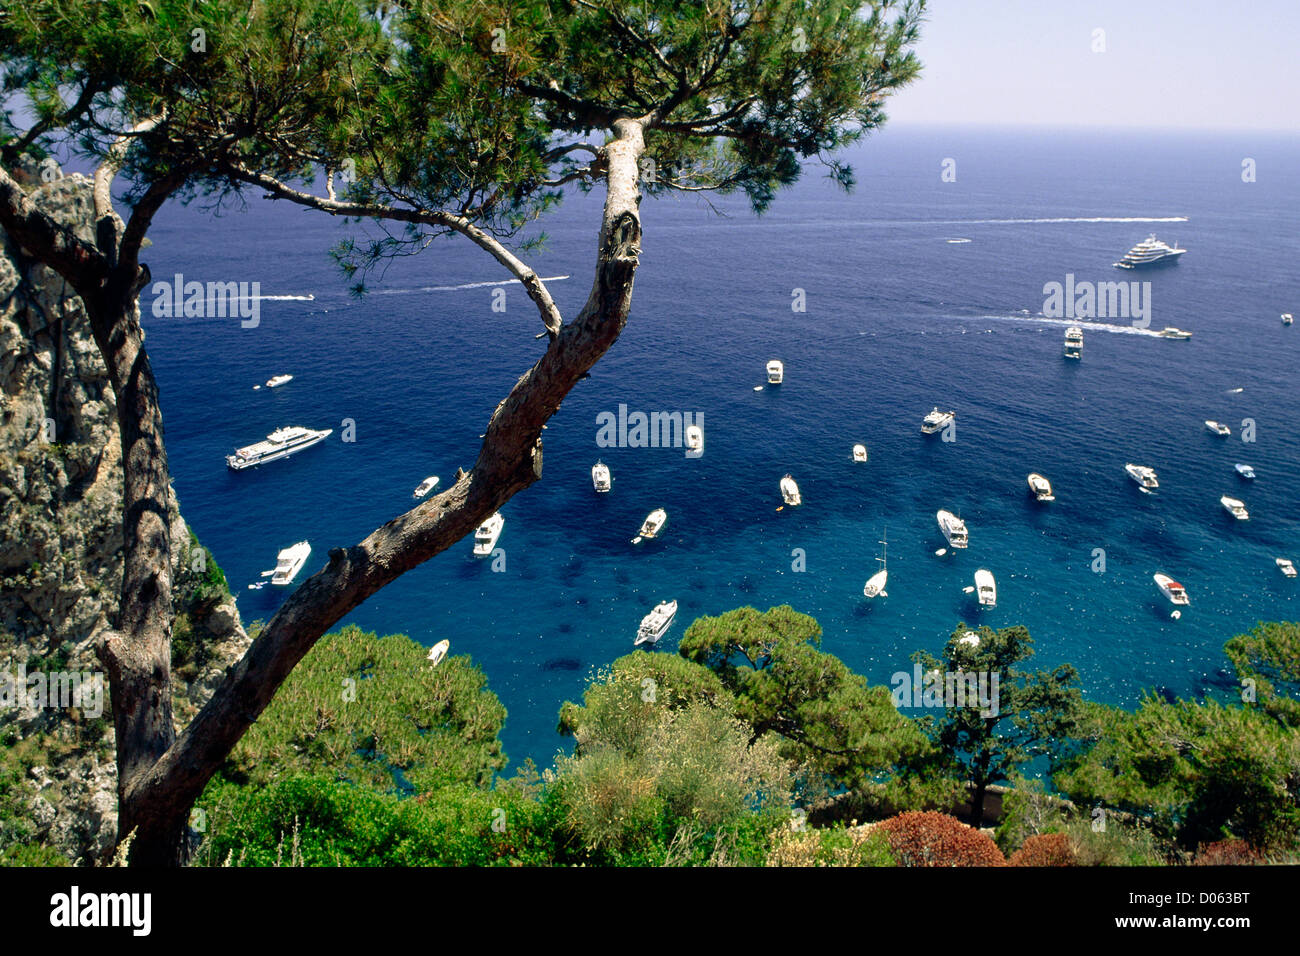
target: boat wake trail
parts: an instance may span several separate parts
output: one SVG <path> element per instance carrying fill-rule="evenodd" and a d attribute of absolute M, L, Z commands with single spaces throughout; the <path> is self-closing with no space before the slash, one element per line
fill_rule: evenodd
<path fill-rule="evenodd" d="M 458 291 L 490 287 L 496 287 L 520 284 L 519 280 L 514 278 L 494 281 L 486 281 L 440 286 L 430 286 L 408 289 L 394 289 L 372 290 L 370 294 L 379 295 L 393 295 Z M 550 277 L 541 277 L 542 282 L 562 281 L 571 278 L 568 274 Z"/>
<path fill-rule="evenodd" d="M 980 321 L 987 320 L 1037 324 L 1041 325 L 1045 324 L 1065 327 L 1078 326 L 1085 331 L 1098 331 L 1154 337 L 1160 337 L 1159 331 L 1149 328 L 1138 327 L 1130 324 L 1120 325 L 1080 319 L 1052 318 L 1041 316 L 1009 315 L 986 315 L 980 317 Z"/>
<path fill-rule="evenodd" d="M 1068 217 L 1034 218 L 974 219 L 948 220 L 934 220 L 928 222 L 935 224 L 1046 224 L 1071 223 L 1176 223 L 1189 221 L 1187 216 L 1175 216 L 1173 217 Z"/>
<path fill-rule="evenodd" d="M 314 301 L 315 297 L 313 293 L 306 295 L 264 295 L 248 296 L 247 299 L 254 299 L 272 301 Z"/>

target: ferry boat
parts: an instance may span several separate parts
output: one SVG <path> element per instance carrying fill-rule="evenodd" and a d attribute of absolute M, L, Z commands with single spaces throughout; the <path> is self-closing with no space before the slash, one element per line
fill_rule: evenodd
<path fill-rule="evenodd" d="M 1191 603 L 1183 585 L 1163 573 L 1156 573 L 1153 578 L 1161 592 L 1171 603 L 1181 606 L 1187 606 Z"/>
<path fill-rule="evenodd" d="M 418 499 L 424 497 L 438 485 L 440 480 L 438 476 L 428 476 L 413 490 L 413 497 Z"/>
<path fill-rule="evenodd" d="M 878 596 L 887 597 L 885 590 L 888 576 L 887 567 L 887 530 L 880 542 L 882 546 L 882 556 L 876 560 L 881 566 L 880 570 L 871 576 L 864 585 L 863 593 L 866 598 L 874 598 Z"/>
<path fill-rule="evenodd" d="M 1189 340 L 1193 334 L 1191 331 L 1184 330 L 1174 327 L 1166 327 L 1156 334 L 1163 338 L 1177 340 Z"/>
<path fill-rule="evenodd" d="M 1150 491 L 1159 488 L 1157 474 L 1151 467 L 1129 463 L 1124 466 L 1129 476 L 1145 491 Z"/>
<path fill-rule="evenodd" d="M 936 515 L 939 526 L 950 546 L 955 549 L 964 549 L 968 547 L 968 532 L 965 523 L 953 513 L 946 510 L 939 510 Z"/>
<path fill-rule="evenodd" d="M 1129 269 L 1147 268 L 1175 264 L 1186 250 L 1177 246 L 1176 242 L 1172 246 L 1158 239 L 1153 234 L 1129 250 L 1120 261 L 1114 263 L 1115 267 Z"/>
<path fill-rule="evenodd" d="M 855 444 L 852 449 L 852 460 L 859 463 L 868 461 L 868 452 L 866 446 L 861 444 Z"/>
<path fill-rule="evenodd" d="M 274 430 L 265 440 L 238 449 L 226 458 L 229 468 L 233 470 L 241 470 L 287 457 L 322 441 L 332 433 L 332 429 L 314 430 L 299 426 L 288 426 Z"/>
<path fill-rule="evenodd" d="M 767 379 L 769 384 L 778 385 L 782 383 L 784 371 L 783 363 L 779 360 L 773 359 L 768 362 L 766 366 Z"/>
<path fill-rule="evenodd" d="M 1225 437 L 1231 434 L 1230 427 L 1226 425 L 1213 420 L 1206 420 L 1204 423 L 1207 430 L 1216 435 Z"/>
<path fill-rule="evenodd" d="M 787 474 L 781 480 L 779 486 L 785 504 L 791 506 L 797 506 L 801 504 L 801 495 L 797 484 L 791 475 Z"/>
<path fill-rule="evenodd" d="M 1064 347 L 1063 353 L 1065 358 L 1076 359 L 1081 359 L 1083 347 L 1083 330 L 1077 326 L 1073 326 L 1068 328 L 1065 334 Z"/>
<path fill-rule="evenodd" d="M 660 508 L 651 512 L 644 521 L 640 529 L 638 536 L 633 539 L 633 543 L 639 543 L 643 538 L 654 539 L 660 534 L 667 520 L 667 514 L 664 509 Z"/>
<path fill-rule="evenodd" d="M 268 379 L 265 384 L 267 388 L 275 388 L 287 383 L 295 377 L 291 374 L 281 374 Z"/>
<path fill-rule="evenodd" d="M 1283 575 L 1289 578 L 1293 578 L 1297 577 L 1297 570 L 1291 560 L 1279 557 L 1275 559 L 1275 563 Z"/>
<path fill-rule="evenodd" d="M 1050 502 L 1055 500 L 1052 487 L 1049 480 L 1043 475 L 1036 473 L 1030 473 L 1027 478 L 1028 486 L 1039 502 Z"/>
<path fill-rule="evenodd" d="M 1249 520 L 1249 514 L 1243 502 L 1239 500 L 1225 495 L 1220 498 L 1220 502 L 1223 507 L 1238 520 Z"/>
<path fill-rule="evenodd" d="M 996 586 L 994 577 L 991 572 L 985 569 L 980 569 L 975 572 L 975 586 L 978 597 L 979 604 L 984 607 L 992 607 L 996 605 Z"/>
<path fill-rule="evenodd" d="M 1252 466 L 1242 463 L 1236 463 L 1234 468 L 1238 475 L 1245 479 L 1253 480 L 1256 476 Z"/>
<path fill-rule="evenodd" d="M 685 442 L 688 452 L 693 457 L 698 457 L 702 455 L 704 446 L 704 434 L 700 426 L 692 424 L 685 429 Z"/>
<path fill-rule="evenodd" d="M 301 541 L 279 552 L 275 569 L 271 573 L 270 584 L 277 586 L 286 586 L 291 583 L 303 567 L 311 552 L 310 544 L 305 541 Z"/>
<path fill-rule="evenodd" d="M 675 617 L 678 607 L 677 600 L 662 602 L 643 618 L 638 629 L 634 646 L 657 643 L 670 627 Z"/>
<path fill-rule="evenodd" d="M 446 656 L 449 650 L 449 640 L 444 639 L 438 642 L 431 647 L 426 659 L 434 666 L 440 663 Z"/>
<path fill-rule="evenodd" d="M 955 419 L 955 412 L 951 410 L 942 412 L 936 407 L 924 417 L 921 429 L 924 434 L 932 434 L 944 428 Z"/>
<path fill-rule="evenodd" d="M 598 493 L 606 493 L 610 491 L 612 481 L 609 468 L 600 459 L 593 466 L 591 472 L 594 490 Z"/>
<path fill-rule="evenodd" d="M 504 519 L 500 512 L 496 512 L 476 529 L 474 537 L 473 554 L 477 557 L 486 557 L 491 555 L 503 528 Z"/>

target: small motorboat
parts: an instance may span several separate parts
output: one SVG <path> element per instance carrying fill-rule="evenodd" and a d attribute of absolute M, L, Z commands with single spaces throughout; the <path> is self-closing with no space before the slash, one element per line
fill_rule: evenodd
<path fill-rule="evenodd" d="M 1275 559 L 1275 563 L 1283 575 L 1289 578 L 1293 578 L 1297 577 L 1297 570 L 1294 564 L 1291 560 L 1279 557 Z"/>
<path fill-rule="evenodd" d="M 1288 326 L 1293 324 L 1293 315 L 1290 313 L 1285 313 L 1281 314 L 1281 323 Z"/>
<path fill-rule="evenodd" d="M 979 604 L 984 607 L 992 607 L 996 605 L 996 586 L 994 576 L 987 569 L 980 569 L 975 572 L 975 586 L 978 597 Z"/>
<path fill-rule="evenodd" d="M 688 457 L 701 457 L 704 447 L 704 434 L 700 426 L 693 424 L 685 428 L 685 440 Z"/>
<path fill-rule="evenodd" d="M 1146 466 L 1129 463 L 1124 466 L 1129 476 L 1141 487 L 1144 492 L 1149 492 L 1159 487 L 1157 475 L 1154 469 Z"/>
<path fill-rule="evenodd" d="M 639 543 L 644 539 L 655 539 L 661 532 L 667 520 L 667 514 L 664 509 L 660 508 L 651 512 L 644 521 L 637 536 L 631 542 L 635 544 Z"/>
<path fill-rule="evenodd" d="M 438 642 L 431 647 L 426 659 L 434 666 L 440 663 L 446 656 L 449 650 L 449 640 L 444 639 Z"/>
<path fill-rule="evenodd" d="M 1206 420 L 1204 423 L 1207 430 L 1216 435 L 1223 437 L 1231 435 L 1231 428 L 1225 424 L 1212 420 Z"/>
<path fill-rule="evenodd" d="M 678 607 L 678 601 L 661 602 L 648 614 L 641 620 L 634 646 L 640 646 L 644 644 L 656 644 L 673 623 Z"/>
<path fill-rule="evenodd" d="M 1190 331 L 1179 329 L 1175 327 L 1166 327 L 1158 333 L 1160 337 L 1173 340 L 1189 340 L 1194 334 Z"/>
<path fill-rule="evenodd" d="M 418 499 L 424 497 L 436 487 L 440 480 L 438 476 L 429 476 L 422 481 L 413 491 L 413 497 Z"/>
<path fill-rule="evenodd" d="M 888 577 L 887 566 L 887 530 L 880 542 L 882 546 L 882 556 L 876 559 L 881 566 L 879 570 L 868 579 L 864 586 L 863 593 L 866 598 L 887 597 L 885 589 Z"/>
<path fill-rule="evenodd" d="M 1253 467 L 1247 464 L 1237 463 L 1234 468 L 1238 475 L 1245 479 L 1253 480 L 1256 476 Z"/>
<path fill-rule="evenodd" d="M 923 420 L 921 429 L 924 434 L 934 434 L 947 426 L 955 420 L 955 411 L 940 411 L 936 405 L 931 412 L 926 414 Z"/>
<path fill-rule="evenodd" d="M 855 444 L 852 449 L 852 460 L 859 463 L 868 461 L 868 452 L 866 446 L 862 444 Z"/>
<path fill-rule="evenodd" d="M 294 376 L 290 374 L 281 374 L 268 379 L 265 384 L 267 388 L 275 388 L 285 384 L 292 380 Z"/>
<path fill-rule="evenodd" d="M 305 541 L 301 541 L 279 552 L 275 569 L 270 574 L 270 584 L 277 586 L 287 586 L 292 582 L 306 562 L 311 552 L 310 544 Z"/>
<path fill-rule="evenodd" d="M 782 384 L 783 381 L 784 369 L 783 363 L 779 360 L 773 359 L 768 362 L 766 366 L 767 379 L 769 384 L 776 385 Z"/>
<path fill-rule="evenodd" d="M 500 512 L 496 512 L 475 530 L 473 550 L 474 557 L 487 557 L 492 554 L 503 528 L 504 519 Z"/>
<path fill-rule="evenodd" d="M 1173 605 L 1188 606 L 1190 601 L 1185 588 L 1171 577 L 1162 573 L 1155 573 L 1153 578 L 1159 589 Z"/>
<path fill-rule="evenodd" d="M 797 506 L 801 504 L 801 496 L 799 488 L 797 484 L 790 474 L 786 474 L 781 480 L 779 485 L 781 494 L 786 505 L 793 506 Z"/>
<path fill-rule="evenodd" d="M 593 466 L 591 472 L 594 490 L 598 493 L 605 493 L 610 491 L 612 480 L 609 468 L 602 461 L 598 460 Z"/>
<path fill-rule="evenodd" d="M 1039 502 L 1050 502 L 1055 500 L 1052 487 L 1049 480 L 1043 475 L 1036 473 L 1030 473 L 1027 479 L 1029 488 Z"/>
<path fill-rule="evenodd" d="M 1225 495 L 1219 499 L 1223 507 L 1238 520 L 1249 520 L 1249 514 L 1243 502 L 1239 500 Z"/>

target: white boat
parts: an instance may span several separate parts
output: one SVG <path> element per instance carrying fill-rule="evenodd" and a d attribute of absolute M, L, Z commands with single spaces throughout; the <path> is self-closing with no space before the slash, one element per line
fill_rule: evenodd
<path fill-rule="evenodd" d="M 610 491 L 612 479 L 609 468 L 602 461 L 598 460 L 592 467 L 591 473 L 594 490 L 598 493 L 605 493 Z"/>
<path fill-rule="evenodd" d="M 1219 436 L 1229 436 L 1231 433 L 1230 427 L 1226 425 L 1213 420 L 1206 420 L 1204 423 L 1207 430 Z"/>
<path fill-rule="evenodd" d="M 443 660 L 449 651 L 449 640 L 444 639 L 432 646 L 426 658 L 431 664 L 435 666 Z"/>
<path fill-rule="evenodd" d="M 968 547 L 968 532 L 964 521 L 951 512 L 944 510 L 939 510 L 936 515 L 939 526 L 950 546 L 955 549 L 964 549 Z"/>
<path fill-rule="evenodd" d="M 863 593 L 866 598 L 874 598 L 878 596 L 887 597 L 886 588 L 888 575 L 887 568 L 887 530 L 880 542 L 882 546 L 882 556 L 876 560 L 881 565 L 880 570 L 871 576 L 864 585 Z"/>
<path fill-rule="evenodd" d="M 1081 359 L 1083 347 L 1083 331 L 1081 327 L 1073 326 L 1067 329 L 1065 336 L 1063 353 L 1065 358 L 1076 359 Z"/>
<path fill-rule="evenodd" d="M 678 608 L 677 600 L 661 603 L 642 619 L 634 645 L 639 646 L 643 644 L 655 644 L 671 626 Z"/>
<path fill-rule="evenodd" d="M 1257 476 L 1251 465 L 1240 463 L 1234 465 L 1235 471 L 1243 478 L 1252 480 Z"/>
<path fill-rule="evenodd" d="M 644 521 L 637 537 L 633 539 L 633 543 L 639 543 L 643 538 L 654 539 L 660 534 L 667 520 L 667 514 L 664 509 L 660 508 L 651 512 Z"/>
<path fill-rule="evenodd" d="M 1193 334 L 1191 331 L 1184 330 L 1174 327 L 1166 327 L 1157 334 L 1161 337 L 1168 339 L 1179 340 L 1189 340 Z"/>
<path fill-rule="evenodd" d="M 1276 564 L 1285 577 L 1292 578 L 1297 577 L 1297 570 L 1292 561 L 1280 557 L 1275 559 Z"/>
<path fill-rule="evenodd" d="M 265 384 L 267 388 L 274 388 L 287 383 L 292 380 L 294 376 L 290 374 L 281 374 L 268 379 Z"/>
<path fill-rule="evenodd" d="M 797 484 L 791 475 L 787 474 L 780 480 L 779 487 L 785 504 L 791 506 L 797 506 L 801 504 L 801 496 L 799 488 Z"/>
<path fill-rule="evenodd" d="M 1283 325 L 1293 325 L 1293 315 L 1290 313 L 1283 313 L 1281 316 L 1281 321 Z"/>
<path fill-rule="evenodd" d="M 704 434 L 700 426 L 692 424 L 685 429 L 685 438 L 686 448 L 696 457 L 702 455 L 704 446 Z"/>
<path fill-rule="evenodd" d="M 1249 520 L 1249 514 L 1243 502 L 1239 500 L 1225 495 L 1219 499 L 1223 507 L 1238 520 Z"/>
<path fill-rule="evenodd" d="M 1114 263 L 1115 267 L 1130 269 L 1146 268 L 1174 264 L 1186 250 L 1177 246 L 1176 242 L 1172 246 L 1157 239 L 1153 234 L 1129 250 L 1120 261 Z"/>
<path fill-rule="evenodd" d="M 279 552 L 275 569 L 271 572 L 270 583 L 277 586 L 286 586 L 291 583 L 303 567 L 311 552 L 310 544 L 305 541 L 301 541 Z"/>
<path fill-rule="evenodd" d="M 1159 589 L 1171 603 L 1181 606 L 1187 606 L 1191 603 L 1183 585 L 1163 573 L 1156 573 L 1153 578 Z"/>
<path fill-rule="evenodd" d="M 486 557 L 491 555 L 503 528 L 504 519 L 500 512 L 496 512 L 476 529 L 474 537 L 473 554 L 477 557 Z"/>
<path fill-rule="evenodd" d="M 766 366 L 767 379 L 769 384 L 777 385 L 782 383 L 784 371 L 783 363 L 779 360 L 773 359 L 768 362 Z"/>
<path fill-rule="evenodd" d="M 980 644 L 980 637 L 975 631 L 968 631 L 959 639 L 957 644 L 972 648 L 978 648 Z"/>
<path fill-rule="evenodd" d="M 936 407 L 924 417 L 921 429 L 924 434 L 932 434 L 941 430 L 955 419 L 955 412 L 951 410 L 942 412 Z"/>
<path fill-rule="evenodd" d="M 286 426 L 273 431 L 265 440 L 237 449 L 233 455 L 227 456 L 228 466 L 233 470 L 241 470 L 287 457 L 322 441 L 332 433 L 332 429 L 314 430 L 299 426 Z"/>
<path fill-rule="evenodd" d="M 423 498 L 437 486 L 440 480 L 438 476 L 428 476 L 413 490 L 413 497 L 418 498 Z"/>
<path fill-rule="evenodd" d="M 992 607 L 996 605 L 996 586 L 994 576 L 987 569 L 980 569 L 975 572 L 974 580 L 980 606 Z"/>
<path fill-rule="evenodd" d="M 1146 491 L 1150 491 L 1159 487 L 1156 470 L 1146 466 L 1129 463 L 1124 466 L 1128 475 Z"/>
<path fill-rule="evenodd" d="M 1030 473 L 1027 478 L 1028 486 L 1039 502 L 1050 502 L 1055 500 L 1052 487 L 1049 480 L 1044 476 L 1038 473 Z"/>
<path fill-rule="evenodd" d="M 866 446 L 861 444 L 855 444 L 852 449 L 852 460 L 859 463 L 868 461 L 868 452 Z"/>

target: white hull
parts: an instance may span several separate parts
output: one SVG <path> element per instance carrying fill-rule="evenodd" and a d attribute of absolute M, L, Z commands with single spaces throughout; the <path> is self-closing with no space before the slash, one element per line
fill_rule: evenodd
<path fill-rule="evenodd" d="M 654 539 L 661 533 L 667 519 L 667 515 L 665 509 L 657 509 L 648 515 L 641 527 L 637 540 L 638 542 L 641 538 Z"/>
<path fill-rule="evenodd" d="M 785 504 L 791 506 L 797 506 L 801 504 L 801 494 L 797 484 L 791 476 L 787 475 L 781 481 L 779 487 Z"/>
<path fill-rule="evenodd" d="M 1152 577 L 1161 592 L 1172 604 L 1179 606 L 1186 606 L 1190 605 L 1190 600 L 1183 586 L 1167 575 L 1157 573 Z"/>
<path fill-rule="evenodd" d="M 499 512 L 494 514 L 481 525 L 475 532 L 473 551 L 475 557 L 487 557 L 491 555 L 503 529 L 504 519 Z"/>
<path fill-rule="evenodd" d="M 302 430 L 303 436 L 291 440 L 276 442 L 275 437 L 286 430 L 282 429 L 274 432 L 264 441 L 237 450 L 234 455 L 227 456 L 228 467 L 233 470 L 242 470 L 285 458 L 321 442 L 332 433 L 332 429 L 318 431 Z"/>
<path fill-rule="evenodd" d="M 772 360 L 766 365 L 767 379 L 769 384 L 778 385 L 783 382 L 784 369 L 782 361 L 776 360 Z"/>
<path fill-rule="evenodd" d="M 921 430 L 923 434 L 933 434 L 943 429 L 955 420 L 955 411 L 942 412 L 936 407 L 923 419 Z"/>
<path fill-rule="evenodd" d="M 863 593 L 865 597 L 872 598 L 879 596 L 887 596 L 885 590 L 887 583 L 887 578 L 888 574 L 887 570 L 881 570 L 868 579 L 864 587 Z"/>
<path fill-rule="evenodd" d="M 1293 562 L 1288 559 L 1280 558 L 1276 558 L 1275 562 L 1279 569 L 1286 577 L 1291 578 L 1297 577 L 1297 571 Z"/>
<path fill-rule="evenodd" d="M 1214 434 L 1225 437 L 1229 436 L 1231 432 L 1230 428 L 1223 424 L 1210 420 L 1206 420 L 1204 424 L 1207 430 Z"/>
<path fill-rule="evenodd" d="M 286 374 L 284 375 L 274 376 L 265 383 L 267 388 L 275 388 L 285 384 L 292 380 L 294 376 Z"/>
<path fill-rule="evenodd" d="M 433 646 L 430 650 L 426 658 L 434 667 L 444 659 L 449 650 L 449 640 L 444 639 Z"/>
<path fill-rule="evenodd" d="M 1040 474 L 1035 473 L 1031 473 L 1027 479 L 1030 490 L 1040 502 L 1050 502 L 1055 500 L 1052 488 L 1049 480 Z"/>
<path fill-rule="evenodd" d="M 436 488 L 439 482 L 438 476 L 428 476 L 413 492 L 413 498 L 423 498 L 435 488 Z"/>
<path fill-rule="evenodd" d="M 704 435 L 702 430 L 699 426 L 691 425 L 685 430 L 685 441 L 687 450 L 697 456 L 702 455 L 704 444 Z"/>
<path fill-rule="evenodd" d="M 301 570 L 311 553 L 309 542 L 302 541 L 280 552 L 277 557 L 277 566 L 271 574 L 270 583 L 276 586 L 286 586 L 291 584 Z"/>
<path fill-rule="evenodd" d="M 1252 480 L 1256 477 L 1255 473 L 1252 467 L 1246 464 L 1235 464 L 1234 468 L 1238 475 L 1245 479 Z"/>
<path fill-rule="evenodd" d="M 936 515 L 939 526 L 950 546 L 955 549 L 964 549 L 968 547 L 968 531 L 964 522 L 952 513 L 941 509 Z"/>
<path fill-rule="evenodd" d="M 980 606 L 991 607 L 996 606 L 996 583 L 992 573 L 984 569 L 979 569 L 975 574 L 975 585 Z"/>
<path fill-rule="evenodd" d="M 1129 463 L 1125 465 L 1125 469 L 1130 478 L 1146 490 L 1158 489 L 1158 479 L 1154 470 L 1146 467 Z"/>
<path fill-rule="evenodd" d="M 664 602 L 656 606 L 642 621 L 638 629 L 635 646 L 646 644 L 652 645 L 658 642 L 671 626 L 678 608 L 678 604 L 676 600 L 669 602 Z"/>
<path fill-rule="evenodd" d="M 598 493 L 606 493 L 610 491 L 611 487 L 611 477 L 609 468 L 599 461 L 592 467 L 592 478 L 594 490 Z"/>
<path fill-rule="evenodd" d="M 864 445 L 858 444 L 853 447 L 852 454 L 853 461 L 858 462 L 864 462 L 868 461 L 868 453 L 866 448 Z"/>
<path fill-rule="evenodd" d="M 1220 500 L 1221 504 L 1231 515 L 1238 520 L 1249 520 L 1249 514 L 1243 502 L 1228 496 L 1222 496 Z"/>

